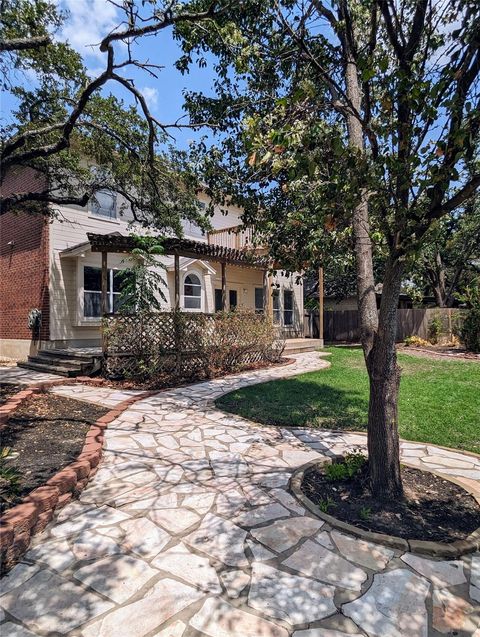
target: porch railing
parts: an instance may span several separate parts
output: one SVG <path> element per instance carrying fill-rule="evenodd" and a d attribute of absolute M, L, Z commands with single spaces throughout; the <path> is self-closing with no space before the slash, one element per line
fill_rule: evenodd
<path fill-rule="evenodd" d="M 251 249 L 259 249 L 253 243 L 253 228 L 239 225 L 221 229 L 213 230 L 207 233 L 207 239 L 209 244 L 219 245 L 223 247 L 239 250 L 250 248 Z"/>

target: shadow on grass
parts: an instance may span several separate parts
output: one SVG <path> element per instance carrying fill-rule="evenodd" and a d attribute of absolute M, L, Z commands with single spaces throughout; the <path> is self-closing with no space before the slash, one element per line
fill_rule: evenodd
<path fill-rule="evenodd" d="M 216 403 L 219 408 L 263 424 L 282 426 L 305 426 L 317 428 L 350 429 L 361 430 L 366 428 L 368 409 L 368 393 L 353 389 L 343 390 L 317 381 L 309 381 L 304 377 L 277 381 L 233 392 L 220 398 Z"/>

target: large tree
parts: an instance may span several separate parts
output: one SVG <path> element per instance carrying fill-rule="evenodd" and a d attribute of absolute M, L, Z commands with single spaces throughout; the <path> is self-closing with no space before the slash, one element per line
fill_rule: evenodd
<path fill-rule="evenodd" d="M 430 232 L 455 210 L 461 216 L 463 206 L 480 186 L 480 169 L 473 155 L 479 124 L 480 19 L 476 2 L 416 0 L 253 0 L 232 6 L 214 28 L 176 28 L 185 50 L 179 68 L 188 69 L 198 61 L 202 66 L 213 58 L 218 77 L 212 95 L 187 95 L 193 121 L 215 118 L 223 134 L 206 158 L 212 194 L 227 190 L 246 208 L 245 221 L 255 223 L 262 238 L 268 240 L 275 254 L 294 269 L 322 262 L 339 241 L 349 240 L 355 257 L 362 344 L 370 383 L 368 426 L 369 467 L 373 492 L 382 499 L 402 496 L 398 432 L 398 396 L 400 375 L 395 346 L 397 306 L 402 282 L 418 258 Z M 386 257 L 379 313 L 375 301 L 373 255 L 380 250 Z M 473 171 L 465 170 L 466 162 L 473 162 Z"/>
<path fill-rule="evenodd" d="M 130 0 L 121 3 L 111 2 L 117 9 L 119 25 L 96 45 L 104 55 L 104 69 L 92 75 L 87 71 L 81 58 L 61 37 L 61 27 L 69 17 L 51 0 L 0 0 L 0 68 L 4 76 L 3 91 L 13 111 L 4 117 L 0 131 L 2 185 L 0 199 L 1 215 L 15 209 L 52 215 L 56 205 L 67 204 L 85 205 L 98 190 L 109 189 L 122 194 L 136 221 L 162 231 L 167 230 L 181 234 L 181 217 L 205 224 L 195 196 L 200 184 L 197 175 L 190 165 L 186 154 L 168 146 L 173 140 L 170 132 L 181 124 L 159 121 L 151 112 L 146 98 L 129 75 L 129 71 L 142 72 L 158 81 L 162 60 L 152 63 L 135 57 L 139 40 L 157 35 L 175 24 L 209 22 L 215 18 L 216 3 L 201 11 L 191 11 L 170 2 L 145 2 Z M 26 168 L 35 178 L 19 180 L 10 178 Z M 111 86 L 124 93 L 124 100 L 108 92 Z"/>

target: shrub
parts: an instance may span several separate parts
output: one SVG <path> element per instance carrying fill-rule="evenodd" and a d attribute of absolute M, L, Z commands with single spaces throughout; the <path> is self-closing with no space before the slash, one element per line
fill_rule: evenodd
<path fill-rule="evenodd" d="M 475 352 L 480 352 L 480 279 L 478 279 L 474 285 L 468 288 L 462 300 L 466 302 L 468 306 L 468 310 L 465 316 L 461 332 L 461 337 L 467 350 Z"/>
<path fill-rule="evenodd" d="M 207 377 L 237 370 L 252 364 L 278 360 L 283 350 L 284 341 L 279 339 L 271 322 L 264 316 L 248 310 L 237 311 L 209 315 L 176 311 L 151 313 L 145 312 L 132 315 L 117 315 L 104 318 L 104 335 L 106 347 L 104 366 L 106 375 L 110 377 L 125 377 L 137 379 L 150 379 L 162 374 L 178 378 L 190 379 Z"/>
<path fill-rule="evenodd" d="M 430 321 L 428 325 L 428 337 L 429 341 L 433 344 L 437 344 L 443 328 L 442 323 L 440 316 L 437 313 Z"/>
<path fill-rule="evenodd" d="M 413 335 L 409 336 L 404 339 L 404 343 L 406 346 L 421 347 L 429 346 L 430 342 L 417 336 Z"/>
<path fill-rule="evenodd" d="M 345 455 L 342 462 L 334 463 L 326 466 L 325 471 L 326 478 L 332 481 L 339 481 L 351 479 L 357 475 L 366 463 L 367 459 L 361 452 L 353 452 Z"/>

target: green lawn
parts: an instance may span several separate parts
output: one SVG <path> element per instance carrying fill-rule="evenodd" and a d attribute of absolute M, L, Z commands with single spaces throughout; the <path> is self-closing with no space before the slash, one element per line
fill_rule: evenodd
<path fill-rule="evenodd" d="M 220 398 L 216 403 L 220 408 L 255 421 L 270 425 L 365 430 L 368 408 L 368 381 L 361 350 L 357 348 L 332 347 L 327 350 L 331 352 L 329 369 L 308 373 L 289 379 L 270 382 L 233 392 Z M 401 353 L 398 358 L 402 369 L 399 414 L 401 438 L 431 443 L 480 453 L 480 363 L 452 360 L 437 360 L 417 357 Z"/>

